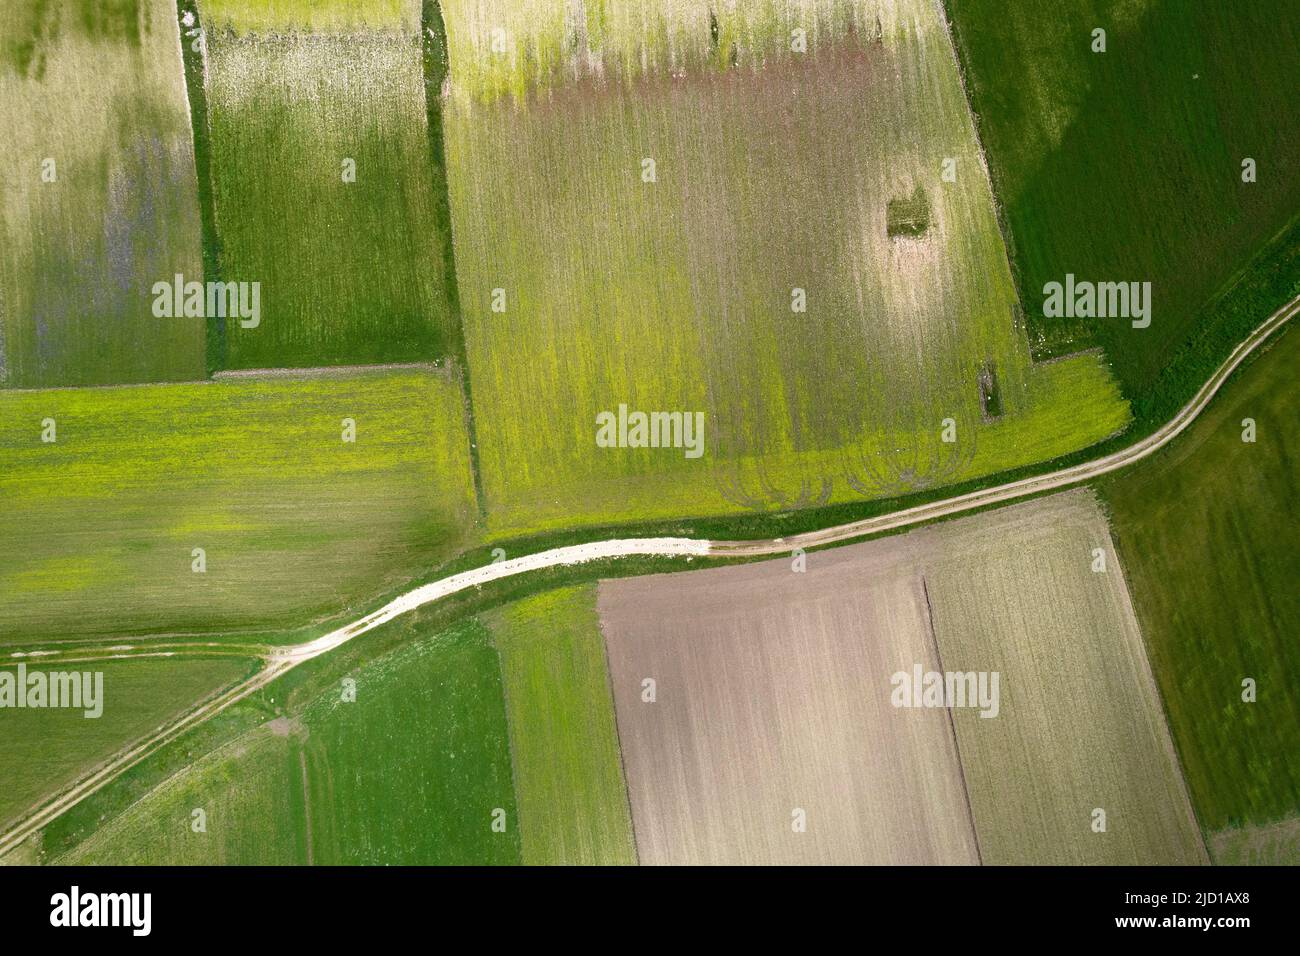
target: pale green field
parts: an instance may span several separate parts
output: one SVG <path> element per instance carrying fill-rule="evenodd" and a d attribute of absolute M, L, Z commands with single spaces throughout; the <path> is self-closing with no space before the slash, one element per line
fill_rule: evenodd
<path fill-rule="evenodd" d="M 456 382 L 433 371 L 377 372 L 315 377 L 228 380 L 182 385 L 0 393 L 0 642 L 24 644 L 78 636 L 290 629 L 371 600 L 466 547 L 475 511 L 461 398 Z M 193 548 L 206 549 L 206 573 L 192 572 Z M 57 442 L 42 443 L 42 420 L 55 419 Z M 356 421 L 356 443 L 341 441 L 345 417 Z"/>
<path fill-rule="evenodd" d="M 102 716 L 88 720 L 83 710 L 0 708 L 0 774 L 5 784 L 0 790 L 0 830 L 128 745 L 141 738 L 221 688 L 251 673 L 252 662 L 238 659 L 183 660 L 143 659 L 135 660 L 42 665 L 38 660 L 28 661 L 28 667 L 46 672 L 103 672 Z"/>
<path fill-rule="evenodd" d="M 0 386 L 25 387 L 198 379 L 205 375 L 203 320 L 153 317 L 152 285 L 180 273 L 197 280 L 203 278 L 197 186 L 174 5 L 161 0 L 52 0 L 7 0 L 0 8 L 0 171 Z M 53 160 L 53 181 L 43 181 L 45 160 Z"/>
<path fill-rule="evenodd" d="M 243 37 L 221 34 L 209 40 L 207 65 L 214 199 L 223 280 L 261 282 L 261 324 L 252 329 L 227 321 L 224 368 L 302 367 L 432 360 L 456 353 L 459 333 L 452 316 L 441 251 L 447 224 L 439 220 L 428 134 L 421 47 L 415 36 L 376 32 L 349 34 L 283 34 Z"/>
<path fill-rule="evenodd" d="M 1000 712 L 988 719 L 972 708 L 954 708 L 952 714 L 984 864 L 1082 865 L 1189 864 L 1208 862 L 1149 666 L 1142 638 L 1105 519 L 1090 491 L 1075 491 L 941 526 L 934 531 L 941 543 L 926 567 L 925 578 L 943 670 L 999 672 Z M 1093 811 L 1105 810 L 1106 832 L 1093 832 Z M 1105 552 L 1106 571 L 1093 572 L 1094 548 Z"/>
<path fill-rule="evenodd" d="M 346 32 L 354 30 L 383 29 L 414 33 L 420 30 L 420 0 L 200 0 L 200 9 L 205 26 L 210 30 L 231 30 L 239 34 L 293 31 L 330 32 Z"/>
<path fill-rule="evenodd" d="M 693 69 L 672 80 L 651 71 L 633 83 L 587 75 L 523 99 L 490 96 L 491 76 L 458 77 L 458 17 L 448 12 L 454 87 L 447 106 L 447 147 L 458 272 L 490 529 L 501 536 L 569 525 L 777 509 L 893 495 L 1035 462 L 1090 445 L 1125 426 L 1129 412 L 1104 367 L 1090 354 L 1033 370 L 1025 335 L 1013 319 L 1014 291 L 950 45 L 933 6 L 910 2 L 883 11 L 880 41 L 869 30 L 809 54 L 744 61 L 731 70 Z M 597 448 L 595 416 L 625 403 L 632 409 L 705 413 L 704 457 L 688 461 L 678 449 Z M 922 238 L 888 238 L 885 213 L 890 199 L 912 197 L 919 186 L 929 199 L 931 226 Z M 983 417 L 977 377 L 986 362 L 995 366 L 1004 416 L 993 424 Z M 957 182 L 941 181 L 943 157 L 956 159 Z M 790 310 L 795 287 L 806 290 L 807 312 Z M 956 443 L 939 441 L 947 418 L 956 422 Z M 655 183 L 642 181 L 644 158 L 655 160 Z M 492 311 L 494 289 L 504 290 L 505 312 Z M 456 94 L 462 82 L 484 96 Z"/>
<path fill-rule="evenodd" d="M 634 864 L 636 856 L 604 648 L 595 607 L 594 588 L 586 587 L 547 592 L 507 605 L 485 617 L 500 655 L 520 820 L 522 862 L 528 865 L 568 864 L 583 865 Z"/>

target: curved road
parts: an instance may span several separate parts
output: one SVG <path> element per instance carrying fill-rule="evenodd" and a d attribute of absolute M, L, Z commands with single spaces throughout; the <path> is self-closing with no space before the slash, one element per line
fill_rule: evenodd
<path fill-rule="evenodd" d="M 296 665 L 327 652 L 411 610 L 468 589 L 530 571 L 624 556 L 751 557 L 783 555 L 797 547 L 809 549 L 843 542 L 1071 486 L 1126 467 L 1157 452 L 1185 430 L 1198 417 L 1241 363 L 1300 310 L 1299 296 L 1274 313 L 1231 353 L 1193 398 L 1168 424 L 1131 446 L 1091 462 L 887 514 L 783 538 L 748 541 L 714 541 L 684 538 L 650 538 L 616 539 L 557 548 L 479 567 L 415 588 L 360 619 L 306 643 L 285 647 L 266 647 L 261 654 L 268 665 L 247 680 L 206 701 L 146 739 L 119 753 L 87 776 L 34 810 L 28 817 L 0 837 L 0 856 L 125 770 L 193 726 L 251 694 Z M 118 644 L 96 657 L 93 650 L 70 651 L 67 658 L 59 651 L 16 652 L 10 656 L 58 663 L 122 657 L 160 655 L 156 647 Z M 161 656 L 173 656 L 188 649 L 212 648 L 211 642 L 173 643 Z"/>

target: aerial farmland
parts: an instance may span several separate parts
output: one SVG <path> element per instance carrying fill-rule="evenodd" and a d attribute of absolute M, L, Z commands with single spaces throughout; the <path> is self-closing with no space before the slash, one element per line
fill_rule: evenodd
<path fill-rule="evenodd" d="M 954 710 L 954 724 L 984 862 L 992 864 L 1133 864 L 1145 861 L 1173 864 L 1205 863 L 1206 856 L 1143 646 L 1124 575 L 1100 509 L 1087 492 L 1076 492 L 957 522 L 941 532 L 943 546 L 926 571 L 927 591 L 944 666 L 954 671 L 999 671 L 1002 693 L 998 717 L 987 721 L 971 709 Z M 1033 788 L 1016 785 L 1020 780 L 1035 780 Z"/>
<path fill-rule="evenodd" d="M 793 572 L 788 561 L 602 584 L 598 606 L 608 648 L 633 817 L 642 864 L 864 863 L 974 864 L 979 858 L 946 711 L 900 711 L 890 706 L 889 675 L 921 663 L 926 671 L 938 667 L 919 580 L 911 571 L 912 542 L 903 538 L 886 546 L 837 552 L 809 579 Z"/>
<path fill-rule="evenodd" d="M 1076 492 L 904 536 L 809 556 L 805 571 L 791 560 L 602 584 L 600 603 L 642 863 L 1067 863 L 1204 862 L 1205 853 L 1118 566 L 1094 573 L 1094 547 L 1113 555 L 1104 519 L 1091 495 Z M 895 694 L 917 674 L 946 672 L 990 678 L 979 699 L 929 708 Z M 654 699 L 648 701 L 644 681 L 653 680 Z"/>
<path fill-rule="evenodd" d="M 1101 491 L 1113 514 L 1117 548 L 1131 575 L 1133 596 L 1200 818 L 1218 846 L 1245 842 L 1239 863 L 1256 849 L 1271 861 L 1296 860 L 1296 841 L 1284 842 L 1275 857 L 1251 833 L 1285 834 L 1294 825 L 1300 772 L 1291 743 L 1300 735 L 1300 695 L 1286 675 L 1295 673 L 1299 649 L 1291 638 L 1300 624 L 1300 597 L 1293 586 L 1297 554 L 1295 539 L 1285 531 L 1294 524 L 1297 474 L 1291 456 L 1296 440 L 1294 368 L 1300 359 L 1300 338 L 1291 332 L 1261 356 L 1251 375 L 1231 384 L 1220 403 L 1195 425 L 1186 443 L 1102 484 Z M 1271 689 L 1252 703 L 1247 701 L 1246 682 Z M 1246 427 L 1258 428 L 1264 437 L 1251 443 L 1241 440 Z"/>
<path fill-rule="evenodd" d="M 125 806 L 109 825 L 64 850 L 55 837 L 46 840 L 46 852 L 67 852 L 69 863 L 117 860 L 154 864 L 518 863 L 519 847 L 499 666 L 485 627 L 473 620 L 436 634 L 408 631 L 415 641 L 349 674 L 357 706 L 352 706 L 343 681 L 233 738 Z M 196 801 L 204 811 L 204 829 L 196 830 L 189 825 Z M 490 826 L 494 809 L 510 826 L 499 833 Z"/>
<path fill-rule="evenodd" d="M 521 837 L 521 860 L 526 864 L 631 864 L 637 861 L 621 753 L 609 684 L 609 671 L 597 618 L 594 589 L 589 587 L 550 591 L 498 608 L 489 618 L 501 664 L 502 680 L 510 731 Z"/>
<path fill-rule="evenodd" d="M 1215 306 L 1239 281 L 1248 261 L 1258 273 L 1295 250 L 1300 183 L 1281 172 L 1300 159 L 1300 129 L 1276 119 L 1287 112 L 1300 64 L 1300 26 L 1293 12 L 1273 3 L 1187 6 L 1171 0 L 1129 4 L 1090 0 L 1060 4 L 1031 4 L 1005 0 L 952 0 L 949 14 L 1009 227 L 1025 311 L 1035 349 L 1049 355 L 1073 351 L 1084 345 L 1103 345 L 1127 393 L 1154 415 L 1185 399 L 1213 365 L 1189 362 L 1189 342 L 1216 361 L 1252 326 Z M 1044 316 L 1042 287 L 1071 271 L 1083 278 L 1142 279 L 1153 283 L 1152 326 L 1138 330 L 1125 323 L 1091 323 Z M 1269 298 L 1257 296 L 1257 311 L 1268 311 Z"/>
<path fill-rule="evenodd" d="M 408 362 L 442 358 L 453 352 L 456 335 L 440 253 L 448 224 L 438 221 L 428 139 L 417 4 L 406 3 L 356 24 L 335 24 L 322 14 L 299 30 L 297 20 L 254 15 L 249 4 L 199 3 L 199 14 L 214 20 L 205 49 L 214 212 L 222 280 L 257 280 L 266 289 L 258 326 L 225 322 L 219 367 L 236 369 Z"/>
<path fill-rule="evenodd" d="M 200 222 L 194 161 L 175 16 L 166 3 L 47 4 L 18 0 L 0 10 L 0 105 L 5 117 L 0 153 L 7 183 L 0 196 L 0 386 L 20 388 L 186 380 L 203 376 L 204 328 L 201 319 L 158 320 L 151 312 L 153 282 L 176 273 L 201 274 Z M 15 189 L 18 176 L 35 184 L 32 189 Z"/>
<path fill-rule="evenodd" d="M 204 904 L 223 914 L 267 902 L 308 940 L 307 911 L 349 923 L 475 918 L 450 889 L 414 889 L 407 867 L 893 867 L 844 912 L 924 927 L 973 915 L 987 925 L 1239 927 L 1269 905 L 1253 874 L 1300 860 L 1296 363 L 1300 358 L 1300 203 L 1294 86 L 1300 7 L 1275 0 L 1212 8 L 1152 0 L 7 0 L 0 12 L 0 881 L 20 873 L 0 910 L 16 926 L 32 918 L 22 901 L 52 871 L 51 928 L 127 918 L 138 935 L 167 937 L 194 866 L 216 867 Z M 135 866 L 160 919 L 153 929 L 136 893 L 98 893 L 95 867 Z M 455 873 L 447 882 L 508 912 L 497 890 Z"/>
<path fill-rule="evenodd" d="M 27 709 L 6 717 L 6 732 L 0 744 L 5 765 L 26 771 L 7 775 L 4 797 L 0 804 L 0 825 L 10 825 L 33 806 L 55 795 L 61 787 L 71 784 L 115 751 L 149 732 L 192 705 L 250 673 L 254 662 L 235 658 L 215 658 L 203 660 L 156 660 L 116 661 L 101 665 L 102 691 L 92 700 L 84 700 L 82 709 L 55 710 Z M 88 725 L 84 715 L 102 707 L 101 715 Z M 103 706 L 110 700 L 122 700 L 126 706 Z M 17 666 L 5 670 L 16 677 Z M 85 733 L 89 725 L 95 733 Z"/>
<path fill-rule="evenodd" d="M 0 587 L 6 595 L 0 613 L 0 643 L 148 633 L 264 633 L 297 626 L 409 581 L 418 568 L 442 561 L 470 540 L 475 511 L 459 388 L 442 372 L 414 369 L 253 378 L 235 377 L 208 382 L 94 390 L 0 391 L 0 443 L 6 466 L 0 486 Z M 55 442 L 40 441 L 52 426 Z"/>
<path fill-rule="evenodd" d="M 711 53 L 706 5 L 667 4 L 661 16 L 588 18 L 585 48 L 565 49 L 558 36 L 513 35 L 515 72 L 456 70 L 457 63 L 490 57 L 492 38 L 458 3 L 447 4 L 452 76 L 445 124 L 456 256 L 490 527 L 501 533 L 543 530 L 580 513 L 595 522 L 742 510 L 794 508 L 896 494 L 1052 458 L 1122 430 L 1129 415 L 1103 364 L 1089 354 L 1033 368 L 987 180 L 944 25 L 932 3 L 882 6 L 813 4 L 768 9 L 772 21 L 718 18 L 719 49 Z M 700 458 L 640 447 L 593 454 L 591 433 L 598 414 L 621 407 L 703 412 L 707 438 Z M 898 200 L 922 206 L 913 231 L 891 235 L 890 211 Z M 803 16 L 814 39 L 806 54 L 788 50 L 784 26 Z M 981 391 L 981 378 L 996 382 L 996 416 Z M 1092 406 L 1086 421 L 1069 414 L 1077 400 Z"/>

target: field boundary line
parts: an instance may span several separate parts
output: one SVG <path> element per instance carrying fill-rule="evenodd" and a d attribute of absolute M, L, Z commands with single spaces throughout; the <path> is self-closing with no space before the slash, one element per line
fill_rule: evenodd
<path fill-rule="evenodd" d="M 470 468 L 479 522 L 487 519 L 486 495 L 478 446 L 478 437 L 466 338 L 466 328 L 460 297 L 450 196 L 450 177 L 447 164 L 443 113 L 448 101 L 442 100 L 442 91 L 450 76 L 450 53 L 444 17 L 439 0 L 421 0 L 421 55 L 425 103 L 426 139 L 433 182 L 436 214 L 444 226 L 441 250 L 448 307 L 454 328 L 451 359 L 461 394 L 467 437 Z"/>
<path fill-rule="evenodd" d="M 211 377 L 212 381 L 257 379 L 327 378 L 396 371 L 432 371 L 450 377 L 449 369 L 435 361 L 412 362 L 296 367 L 274 367 L 243 369 L 224 369 L 214 372 Z"/>
<path fill-rule="evenodd" d="M 600 584 L 593 587 L 593 602 L 597 605 L 595 610 L 601 651 L 604 666 L 605 684 L 609 699 L 609 705 L 614 725 L 615 739 L 618 745 L 618 760 L 619 772 L 622 783 L 621 792 L 623 805 L 626 809 L 628 822 L 632 841 L 632 850 L 635 866 L 641 866 L 641 856 L 635 818 L 633 814 L 623 742 L 623 733 L 620 725 L 616 698 L 614 692 L 614 681 L 610 659 L 608 641 L 604 620 L 600 616 L 598 604 Z"/>
<path fill-rule="evenodd" d="M 953 708 L 950 704 L 945 709 L 964 798 L 967 810 L 978 865 L 984 865 L 968 782 L 964 770 L 964 765 L 961 755 L 960 746 L 955 726 Z M 937 636 L 932 606 L 924 571 L 919 576 L 926 608 L 928 633 L 935 657 L 938 672 L 944 674 L 942 655 Z"/>

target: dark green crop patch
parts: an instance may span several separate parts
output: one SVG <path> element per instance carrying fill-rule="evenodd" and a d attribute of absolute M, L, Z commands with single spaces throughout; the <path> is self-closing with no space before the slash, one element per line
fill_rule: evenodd
<path fill-rule="evenodd" d="M 910 197 L 890 200 L 887 205 L 887 234 L 892 238 L 901 236 L 918 237 L 926 233 L 930 225 L 930 205 L 924 189 L 918 185 Z"/>
<path fill-rule="evenodd" d="M 1293 123 L 1296 76 L 1300 75 L 1300 6 L 1279 2 L 1200 4 L 1163 0 L 1141 5 L 1082 0 L 1033 5 L 1016 0 L 948 0 L 947 9 L 1007 230 L 1015 274 L 1037 354 L 1047 357 L 1101 345 L 1128 397 L 1136 402 L 1153 389 L 1177 388 L 1180 405 L 1204 378 L 1171 383 L 1162 376 L 1187 342 L 1209 333 L 1212 337 L 1226 316 L 1212 305 L 1236 281 L 1239 271 L 1295 219 L 1300 203 L 1300 124 Z M 1064 281 L 1069 273 L 1098 282 L 1151 282 L 1153 306 L 1149 328 L 1135 328 L 1124 318 L 1049 318 L 1044 308 L 1047 283 Z M 1261 302 L 1251 328 L 1286 299 Z M 1223 337 L 1215 363 L 1221 360 L 1244 334 Z M 1094 52 L 1096 30 L 1105 30 L 1105 52 Z"/>

